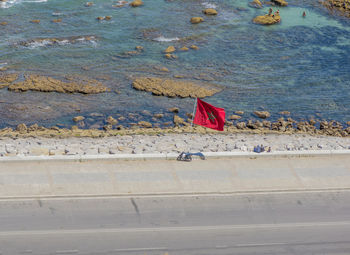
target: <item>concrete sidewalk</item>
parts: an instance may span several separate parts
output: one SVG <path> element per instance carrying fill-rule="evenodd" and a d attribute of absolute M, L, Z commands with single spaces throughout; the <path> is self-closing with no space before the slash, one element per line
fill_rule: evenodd
<path fill-rule="evenodd" d="M 206 160 L 197 159 L 190 162 L 180 162 L 173 160 L 154 159 L 150 160 L 121 160 L 117 158 L 101 159 L 73 159 L 39 160 L 35 157 L 31 160 L 0 160 L 0 198 L 29 197 L 92 196 L 106 196 L 164 194 L 193 194 L 280 191 L 289 191 L 331 189 L 350 189 L 350 156 L 346 153 L 340 154 L 313 155 L 306 157 L 300 157 L 300 155 L 244 155 L 233 157 L 210 158 Z"/>

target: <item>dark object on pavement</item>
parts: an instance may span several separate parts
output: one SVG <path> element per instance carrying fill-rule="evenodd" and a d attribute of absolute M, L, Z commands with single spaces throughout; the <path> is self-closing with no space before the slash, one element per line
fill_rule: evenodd
<path fill-rule="evenodd" d="M 192 156 L 198 156 L 203 160 L 205 160 L 205 156 L 200 152 L 196 153 L 191 153 L 187 152 L 189 153 L 182 152 L 177 158 L 178 161 L 184 161 L 188 162 L 192 161 Z"/>

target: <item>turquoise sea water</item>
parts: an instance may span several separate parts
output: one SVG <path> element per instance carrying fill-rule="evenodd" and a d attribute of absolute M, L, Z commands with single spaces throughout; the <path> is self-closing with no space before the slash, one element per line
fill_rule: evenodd
<path fill-rule="evenodd" d="M 254 24 L 250 21 L 256 16 L 267 13 L 269 6 L 262 9 L 249 8 L 247 0 L 167 0 L 144 0 L 144 6 L 136 8 L 128 7 L 112 8 L 119 1 L 95 0 L 93 7 L 83 7 L 86 1 L 76 0 L 19 1 L 10 0 L 0 6 L 0 22 L 7 21 L 8 26 L 0 26 L 0 66 L 7 66 L 11 71 L 36 73 L 58 77 L 70 74 L 99 79 L 111 88 L 112 92 L 95 95 L 89 95 L 29 92 L 23 93 L 10 92 L 5 89 L 0 89 L 0 127 L 15 125 L 22 122 L 28 124 L 37 123 L 49 126 L 61 123 L 68 126 L 72 124 L 72 116 L 81 115 L 88 117 L 87 126 L 101 122 L 105 116 L 132 113 L 140 114 L 139 120 L 150 118 L 143 110 L 153 113 L 166 112 L 169 107 L 178 106 L 182 115 L 192 111 L 194 99 L 185 99 L 158 97 L 131 89 L 131 82 L 134 77 L 147 76 L 171 77 L 180 75 L 199 81 L 208 81 L 224 86 L 224 91 L 204 100 L 219 107 L 224 107 L 228 115 L 237 110 L 246 111 L 245 118 L 249 119 L 254 110 L 264 109 L 272 112 L 272 119 L 278 119 L 280 111 L 290 111 L 293 118 L 300 120 L 315 117 L 319 119 L 333 119 L 344 122 L 350 120 L 350 20 L 331 14 L 315 0 L 291 0 L 288 7 L 279 8 L 282 19 L 280 24 L 267 27 Z M 37 38 L 65 38 L 92 35 L 97 38 L 92 41 L 81 40 L 73 44 L 68 42 L 57 45 L 33 44 L 22 47 L 20 43 Z M 178 60 L 166 60 L 161 52 L 170 45 L 177 47 L 188 46 L 196 44 L 201 49 L 176 53 Z M 142 54 L 128 58 L 122 57 L 123 52 L 132 51 L 138 44 L 144 47 Z M 200 12 L 207 7 L 215 7 L 219 13 L 216 17 L 205 16 Z M 195 16 L 205 17 L 205 22 L 194 26 L 188 21 Z M 96 21 L 97 16 L 113 16 L 110 21 Z M 156 70 L 160 67 L 166 67 L 171 71 L 163 74 Z M 34 19 L 41 19 L 40 24 L 29 23 Z M 51 21 L 59 18 L 63 19 L 59 24 Z M 169 113 L 163 122 L 172 118 Z M 304 10 L 307 14 L 306 18 L 301 17 Z M 128 119 L 125 121 L 134 122 L 139 119 Z M 119 94 L 112 91 L 119 90 Z"/>

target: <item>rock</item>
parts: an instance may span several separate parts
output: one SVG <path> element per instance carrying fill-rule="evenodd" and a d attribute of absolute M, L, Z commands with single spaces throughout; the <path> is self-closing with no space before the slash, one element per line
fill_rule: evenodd
<path fill-rule="evenodd" d="M 235 114 L 242 115 L 244 114 L 244 111 L 235 111 Z"/>
<path fill-rule="evenodd" d="M 276 5 L 283 6 L 288 6 L 288 3 L 284 0 L 272 0 L 270 1 L 276 4 Z"/>
<path fill-rule="evenodd" d="M 79 122 L 84 120 L 86 118 L 82 116 L 77 116 L 73 118 L 74 123 L 75 122 Z"/>
<path fill-rule="evenodd" d="M 9 24 L 7 23 L 9 22 L 0 22 L 0 25 L 4 26 Z"/>
<path fill-rule="evenodd" d="M 171 107 L 173 108 L 169 108 L 168 111 L 175 113 L 178 113 L 179 112 L 179 108 L 175 107 Z"/>
<path fill-rule="evenodd" d="M 93 2 L 86 2 L 84 6 L 86 7 L 90 7 L 93 6 Z"/>
<path fill-rule="evenodd" d="M 169 72 L 169 69 L 165 67 L 155 67 L 156 70 L 163 72 Z"/>
<path fill-rule="evenodd" d="M 201 98 L 213 95 L 222 90 L 216 86 L 212 84 L 207 84 L 201 83 L 201 85 L 190 81 L 177 80 L 167 79 L 148 77 L 142 77 L 134 80 L 132 85 L 134 89 L 144 91 L 152 92 L 152 94 L 159 96 L 175 97 L 179 97 L 183 98 L 188 97 L 197 97 Z"/>
<path fill-rule="evenodd" d="M 141 0 L 135 0 L 129 4 L 133 7 L 138 7 L 142 5 L 143 5 L 143 1 Z"/>
<path fill-rule="evenodd" d="M 200 17 L 192 17 L 190 21 L 192 24 L 196 24 L 200 23 L 204 21 L 204 19 Z"/>
<path fill-rule="evenodd" d="M 179 125 L 184 125 L 186 124 L 185 120 L 177 115 L 174 115 L 174 117 L 173 122 L 176 127 L 181 126 Z"/>
<path fill-rule="evenodd" d="M 112 18 L 112 16 L 105 16 L 104 19 L 107 20 L 111 20 Z"/>
<path fill-rule="evenodd" d="M 180 51 L 188 51 L 189 49 L 189 48 L 185 46 L 181 48 L 180 47 Z"/>
<path fill-rule="evenodd" d="M 31 148 L 29 152 L 29 155 L 34 156 L 50 155 L 49 150 L 48 148 L 36 147 L 35 148 Z"/>
<path fill-rule="evenodd" d="M 194 50 L 198 50 L 199 48 L 199 47 L 195 45 L 191 45 L 190 48 Z"/>
<path fill-rule="evenodd" d="M 96 18 L 98 21 L 101 21 L 105 19 L 105 17 L 100 16 Z"/>
<path fill-rule="evenodd" d="M 152 128 L 152 124 L 150 122 L 144 121 L 139 121 L 138 124 L 138 126 L 145 128 Z"/>
<path fill-rule="evenodd" d="M 271 15 L 271 16 L 267 14 L 268 15 L 258 16 L 253 19 L 253 21 L 254 23 L 264 25 L 270 25 L 275 24 L 280 22 L 281 20 L 280 16 L 275 14 L 276 15 Z"/>
<path fill-rule="evenodd" d="M 248 6 L 255 8 L 262 8 L 262 2 L 261 4 L 260 0 L 254 0 L 248 4 L 250 5 Z"/>
<path fill-rule="evenodd" d="M 58 23 L 62 22 L 62 19 L 55 19 L 51 21 L 54 23 Z"/>
<path fill-rule="evenodd" d="M 245 129 L 246 127 L 246 123 L 244 122 L 238 122 L 236 125 L 237 128 L 240 129 Z"/>
<path fill-rule="evenodd" d="M 177 59 L 178 57 L 176 55 L 167 53 L 168 54 L 163 55 L 166 57 L 164 58 L 171 59 Z"/>
<path fill-rule="evenodd" d="M 290 115 L 290 112 L 288 111 L 282 111 L 280 112 L 279 113 L 279 114 L 284 115 Z"/>
<path fill-rule="evenodd" d="M 268 118 L 270 117 L 270 113 L 266 111 L 255 111 L 254 114 L 258 117 L 264 119 Z"/>
<path fill-rule="evenodd" d="M 144 49 L 144 47 L 142 46 L 137 46 L 134 48 L 138 51 L 143 51 Z"/>
<path fill-rule="evenodd" d="M 32 20 L 29 22 L 37 24 L 41 22 L 40 21 L 39 19 L 34 19 L 36 20 Z"/>
<path fill-rule="evenodd" d="M 348 16 L 346 17 L 350 18 L 350 1 L 348 0 L 326 0 L 321 2 L 324 6 L 328 8 L 332 13 L 333 14 L 335 9 L 340 15 Z"/>
<path fill-rule="evenodd" d="M 21 133 L 23 133 L 27 132 L 27 127 L 24 123 L 20 123 L 22 124 L 17 125 L 16 130 L 17 131 Z"/>
<path fill-rule="evenodd" d="M 271 122 L 269 121 L 264 120 L 262 121 L 263 127 L 270 128 L 271 128 Z"/>
<path fill-rule="evenodd" d="M 28 131 L 30 131 L 30 132 L 38 130 L 39 127 L 38 124 L 34 124 L 30 126 L 29 125 Z"/>
<path fill-rule="evenodd" d="M 111 116 L 109 116 L 106 121 L 108 124 L 112 125 L 116 125 L 118 122 L 118 120 L 117 120 Z"/>
<path fill-rule="evenodd" d="M 202 12 L 207 15 L 217 15 L 218 13 L 215 9 L 211 8 L 208 8 L 202 11 Z"/>
<path fill-rule="evenodd" d="M 227 118 L 230 120 L 236 120 L 241 119 L 241 116 L 235 115 L 231 115 Z"/>
<path fill-rule="evenodd" d="M 172 53 L 176 51 L 175 47 L 174 46 L 170 46 L 163 52 L 166 53 Z"/>
<path fill-rule="evenodd" d="M 164 114 L 160 113 L 156 114 L 154 114 L 153 117 L 159 119 L 164 117 Z"/>
<path fill-rule="evenodd" d="M 14 83 L 9 85 L 8 88 L 9 90 L 17 92 L 24 92 L 30 90 L 34 91 L 47 92 L 70 93 L 95 94 L 98 93 L 106 92 L 107 88 L 105 87 L 99 82 L 95 80 L 86 80 L 66 82 L 49 77 L 42 76 L 38 75 L 29 75 L 25 77 L 25 81 Z"/>

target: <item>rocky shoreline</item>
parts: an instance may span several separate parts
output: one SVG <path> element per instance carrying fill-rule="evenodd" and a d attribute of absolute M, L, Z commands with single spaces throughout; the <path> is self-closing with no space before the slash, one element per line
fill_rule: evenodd
<path fill-rule="evenodd" d="M 19 156 L 35 156 L 84 155 L 132 154 L 179 153 L 183 151 L 196 152 L 253 152 L 255 146 L 259 145 L 272 152 L 281 151 L 297 151 L 301 152 L 311 150 L 350 150 L 350 138 L 331 137 L 319 136 L 312 136 L 305 134 L 295 134 L 291 135 L 279 134 L 254 134 L 250 133 L 226 134 L 196 134 L 192 133 L 180 134 L 167 134 L 163 133 L 147 135 L 130 135 L 108 137 L 92 138 L 85 138 L 83 139 L 75 137 L 66 138 L 24 137 L 14 139 L 9 137 L 0 137 L 0 157 Z"/>

